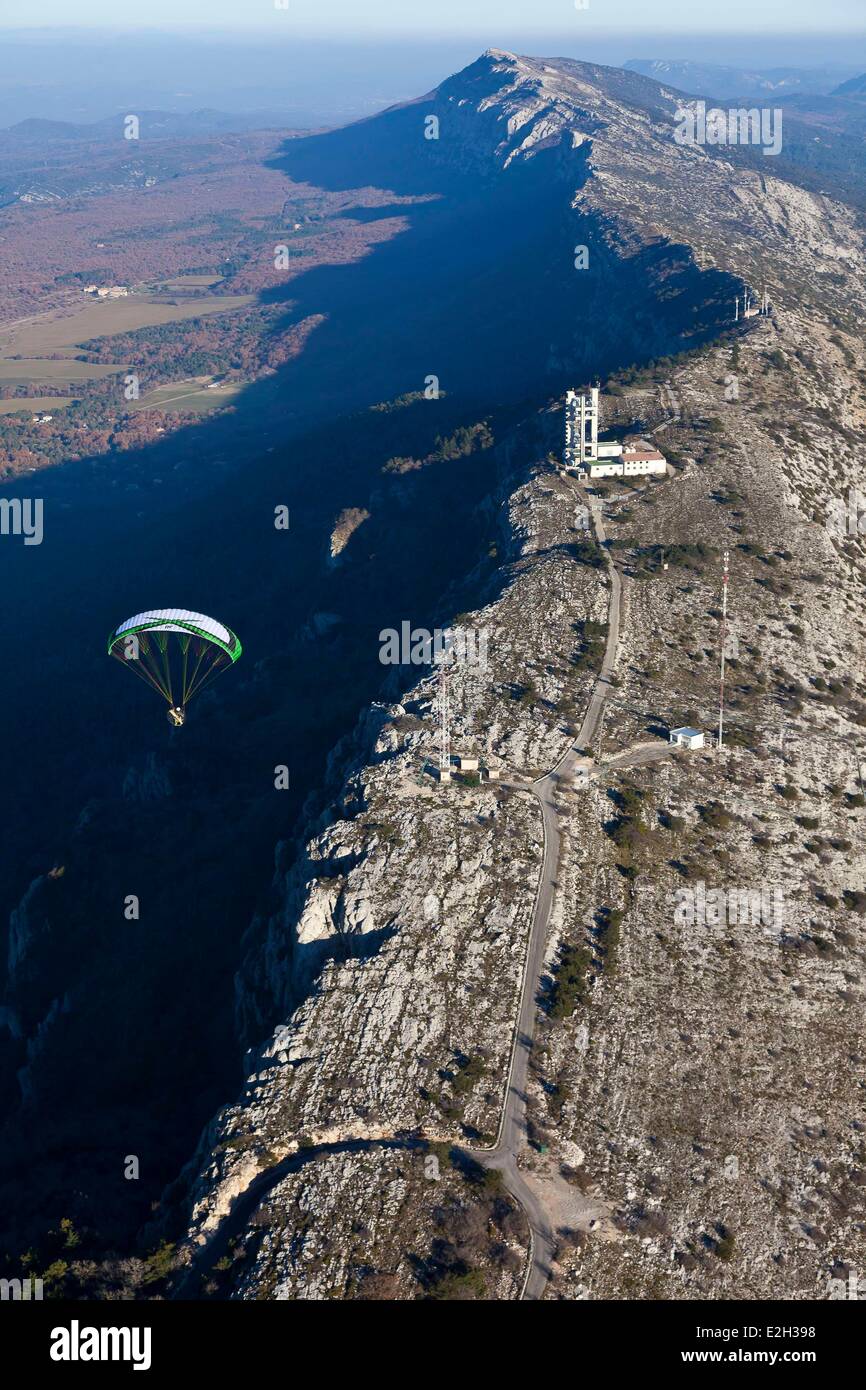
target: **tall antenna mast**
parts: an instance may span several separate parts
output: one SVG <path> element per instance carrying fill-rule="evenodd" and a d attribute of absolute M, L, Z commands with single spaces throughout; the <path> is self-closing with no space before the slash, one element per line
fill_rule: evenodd
<path fill-rule="evenodd" d="M 723 593 L 721 637 L 720 686 L 718 748 L 723 749 L 724 719 L 725 662 L 727 639 L 727 602 L 729 567 L 729 552 L 725 550 L 723 556 Z"/>
<path fill-rule="evenodd" d="M 438 652 L 434 658 L 439 667 L 438 678 L 438 697 L 440 720 L 440 746 L 439 761 L 440 779 L 445 780 L 450 777 L 451 761 L 450 714 L 450 701 L 446 668 L 450 653 L 447 648 Z"/>

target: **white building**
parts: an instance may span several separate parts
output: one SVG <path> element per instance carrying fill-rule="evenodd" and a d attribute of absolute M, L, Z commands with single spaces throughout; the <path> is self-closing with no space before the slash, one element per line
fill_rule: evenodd
<path fill-rule="evenodd" d="M 629 477 L 667 474 L 667 462 L 664 456 L 651 445 L 642 441 L 639 445 L 616 446 L 619 455 L 605 455 L 601 452 L 607 446 L 599 445 L 599 461 L 589 460 L 587 470 L 590 478 L 621 476 Z"/>
<path fill-rule="evenodd" d="M 456 767 L 463 771 L 478 771 L 479 767 L 479 761 L 478 757 L 464 754 L 456 754 L 453 758 L 453 762 Z"/>
<path fill-rule="evenodd" d="M 644 476 L 652 474 L 667 474 L 667 462 L 663 455 L 650 443 L 644 440 L 624 445 L 617 442 L 599 442 L 599 390 L 594 386 L 587 397 L 571 390 L 566 393 L 565 414 L 565 445 L 563 455 L 563 466 L 566 471 L 579 470 L 586 478 L 593 479 L 620 476 Z"/>
<path fill-rule="evenodd" d="M 687 726 L 683 726 L 669 731 L 669 742 L 674 745 L 691 749 L 699 749 L 705 746 L 705 737 L 704 732 Z"/>
<path fill-rule="evenodd" d="M 621 462 L 614 460 L 592 464 L 586 471 L 586 475 L 591 479 L 599 479 L 617 476 L 621 476 L 623 472 L 623 466 Z"/>

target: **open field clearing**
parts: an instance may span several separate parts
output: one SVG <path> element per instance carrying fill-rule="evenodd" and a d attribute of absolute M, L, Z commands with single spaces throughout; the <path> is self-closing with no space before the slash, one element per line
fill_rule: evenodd
<path fill-rule="evenodd" d="M 9 415 L 20 411 L 28 413 L 39 411 L 55 411 L 71 405 L 77 398 L 69 396 L 42 396 L 44 397 L 21 398 L 6 400 L 0 400 L 0 415 Z"/>
<path fill-rule="evenodd" d="M 207 274 L 184 274 L 159 282 L 159 286 L 154 286 L 154 291 L 158 288 L 179 289 L 189 289 L 194 288 L 209 289 L 213 286 L 222 282 L 223 277 L 219 275 Z"/>
<path fill-rule="evenodd" d="M 188 380 L 160 386 L 144 395 L 134 408 L 135 413 L 151 409 L 157 409 L 167 412 L 184 412 L 207 413 L 232 403 L 243 389 L 242 385 L 233 383 L 211 389 L 207 387 L 206 378 L 193 378 Z"/>
<path fill-rule="evenodd" d="M 243 308 L 254 302 L 254 295 L 210 296 L 193 299 L 179 304 L 156 303 L 146 296 L 136 296 L 104 302 L 86 301 L 74 313 L 61 315 L 53 313 L 11 329 L 0 328 L 0 359 L 23 354 L 37 357 L 45 353 L 77 348 L 91 339 L 107 337 L 173 322 Z"/>
<path fill-rule="evenodd" d="M 71 359 L 26 359 L 4 360 L 0 352 L 0 383 L 70 381 L 81 382 L 101 379 L 126 370 L 125 364 L 90 364 Z"/>

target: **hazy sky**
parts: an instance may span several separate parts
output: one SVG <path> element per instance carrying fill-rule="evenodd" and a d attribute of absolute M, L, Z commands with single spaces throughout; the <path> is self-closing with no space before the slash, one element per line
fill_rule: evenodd
<path fill-rule="evenodd" d="M 588 31 L 676 31 L 681 33 L 766 31 L 797 32 L 866 29 L 866 0 L 715 0 L 700 4 L 693 0 L 588 0 L 588 8 L 577 10 L 574 0 L 469 0 L 288 0 L 284 9 L 282 0 L 152 0 L 131 4 L 118 0 L 45 0 L 1 0 L 0 23 L 3 27 L 95 26 L 113 29 L 150 28 L 244 29 L 288 36 L 301 32 L 348 37 L 366 33 L 370 35 L 447 32 L 563 32 L 572 24 Z"/>
<path fill-rule="evenodd" d="M 285 10 L 272 0 L 0 0 L 0 129 L 35 116 L 84 123 L 129 110 L 191 111 L 211 106 L 227 112 L 278 112 L 280 123 L 302 127 L 346 122 L 429 90 L 490 47 L 618 65 L 632 59 L 680 59 L 761 68 L 831 66 L 847 78 L 866 70 L 866 0 L 588 0 L 588 9 L 577 8 L 574 0 L 289 0 Z"/>

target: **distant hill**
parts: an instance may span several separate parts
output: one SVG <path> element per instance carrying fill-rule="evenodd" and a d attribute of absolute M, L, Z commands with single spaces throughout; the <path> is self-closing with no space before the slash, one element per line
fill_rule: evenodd
<path fill-rule="evenodd" d="M 243 132 L 262 129 L 287 128 L 292 124 L 283 111 L 257 111 L 229 113 L 213 109 L 203 109 L 189 113 L 176 113 L 157 110 L 137 112 L 142 138 L 161 139 Z M 124 137 L 125 112 L 96 122 L 83 124 L 36 118 L 30 118 L 0 131 L 0 142 L 38 143 L 65 140 L 80 142 L 100 141 Z"/>
<path fill-rule="evenodd" d="M 680 60 L 648 59 L 633 59 L 624 64 L 625 68 L 670 85 L 687 93 L 700 96 L 766 98 L 771 96 L 777 99 L 794 95 L 824 95 L 836 90 L 842 70 L 838 67 L 750 69 Z"/>
<path fill-rule="evenodd" d="M 840 96 L 847 96 L 866 95 L 866 72 L 845 82 L 834 90 L 833 95 Z"/>

